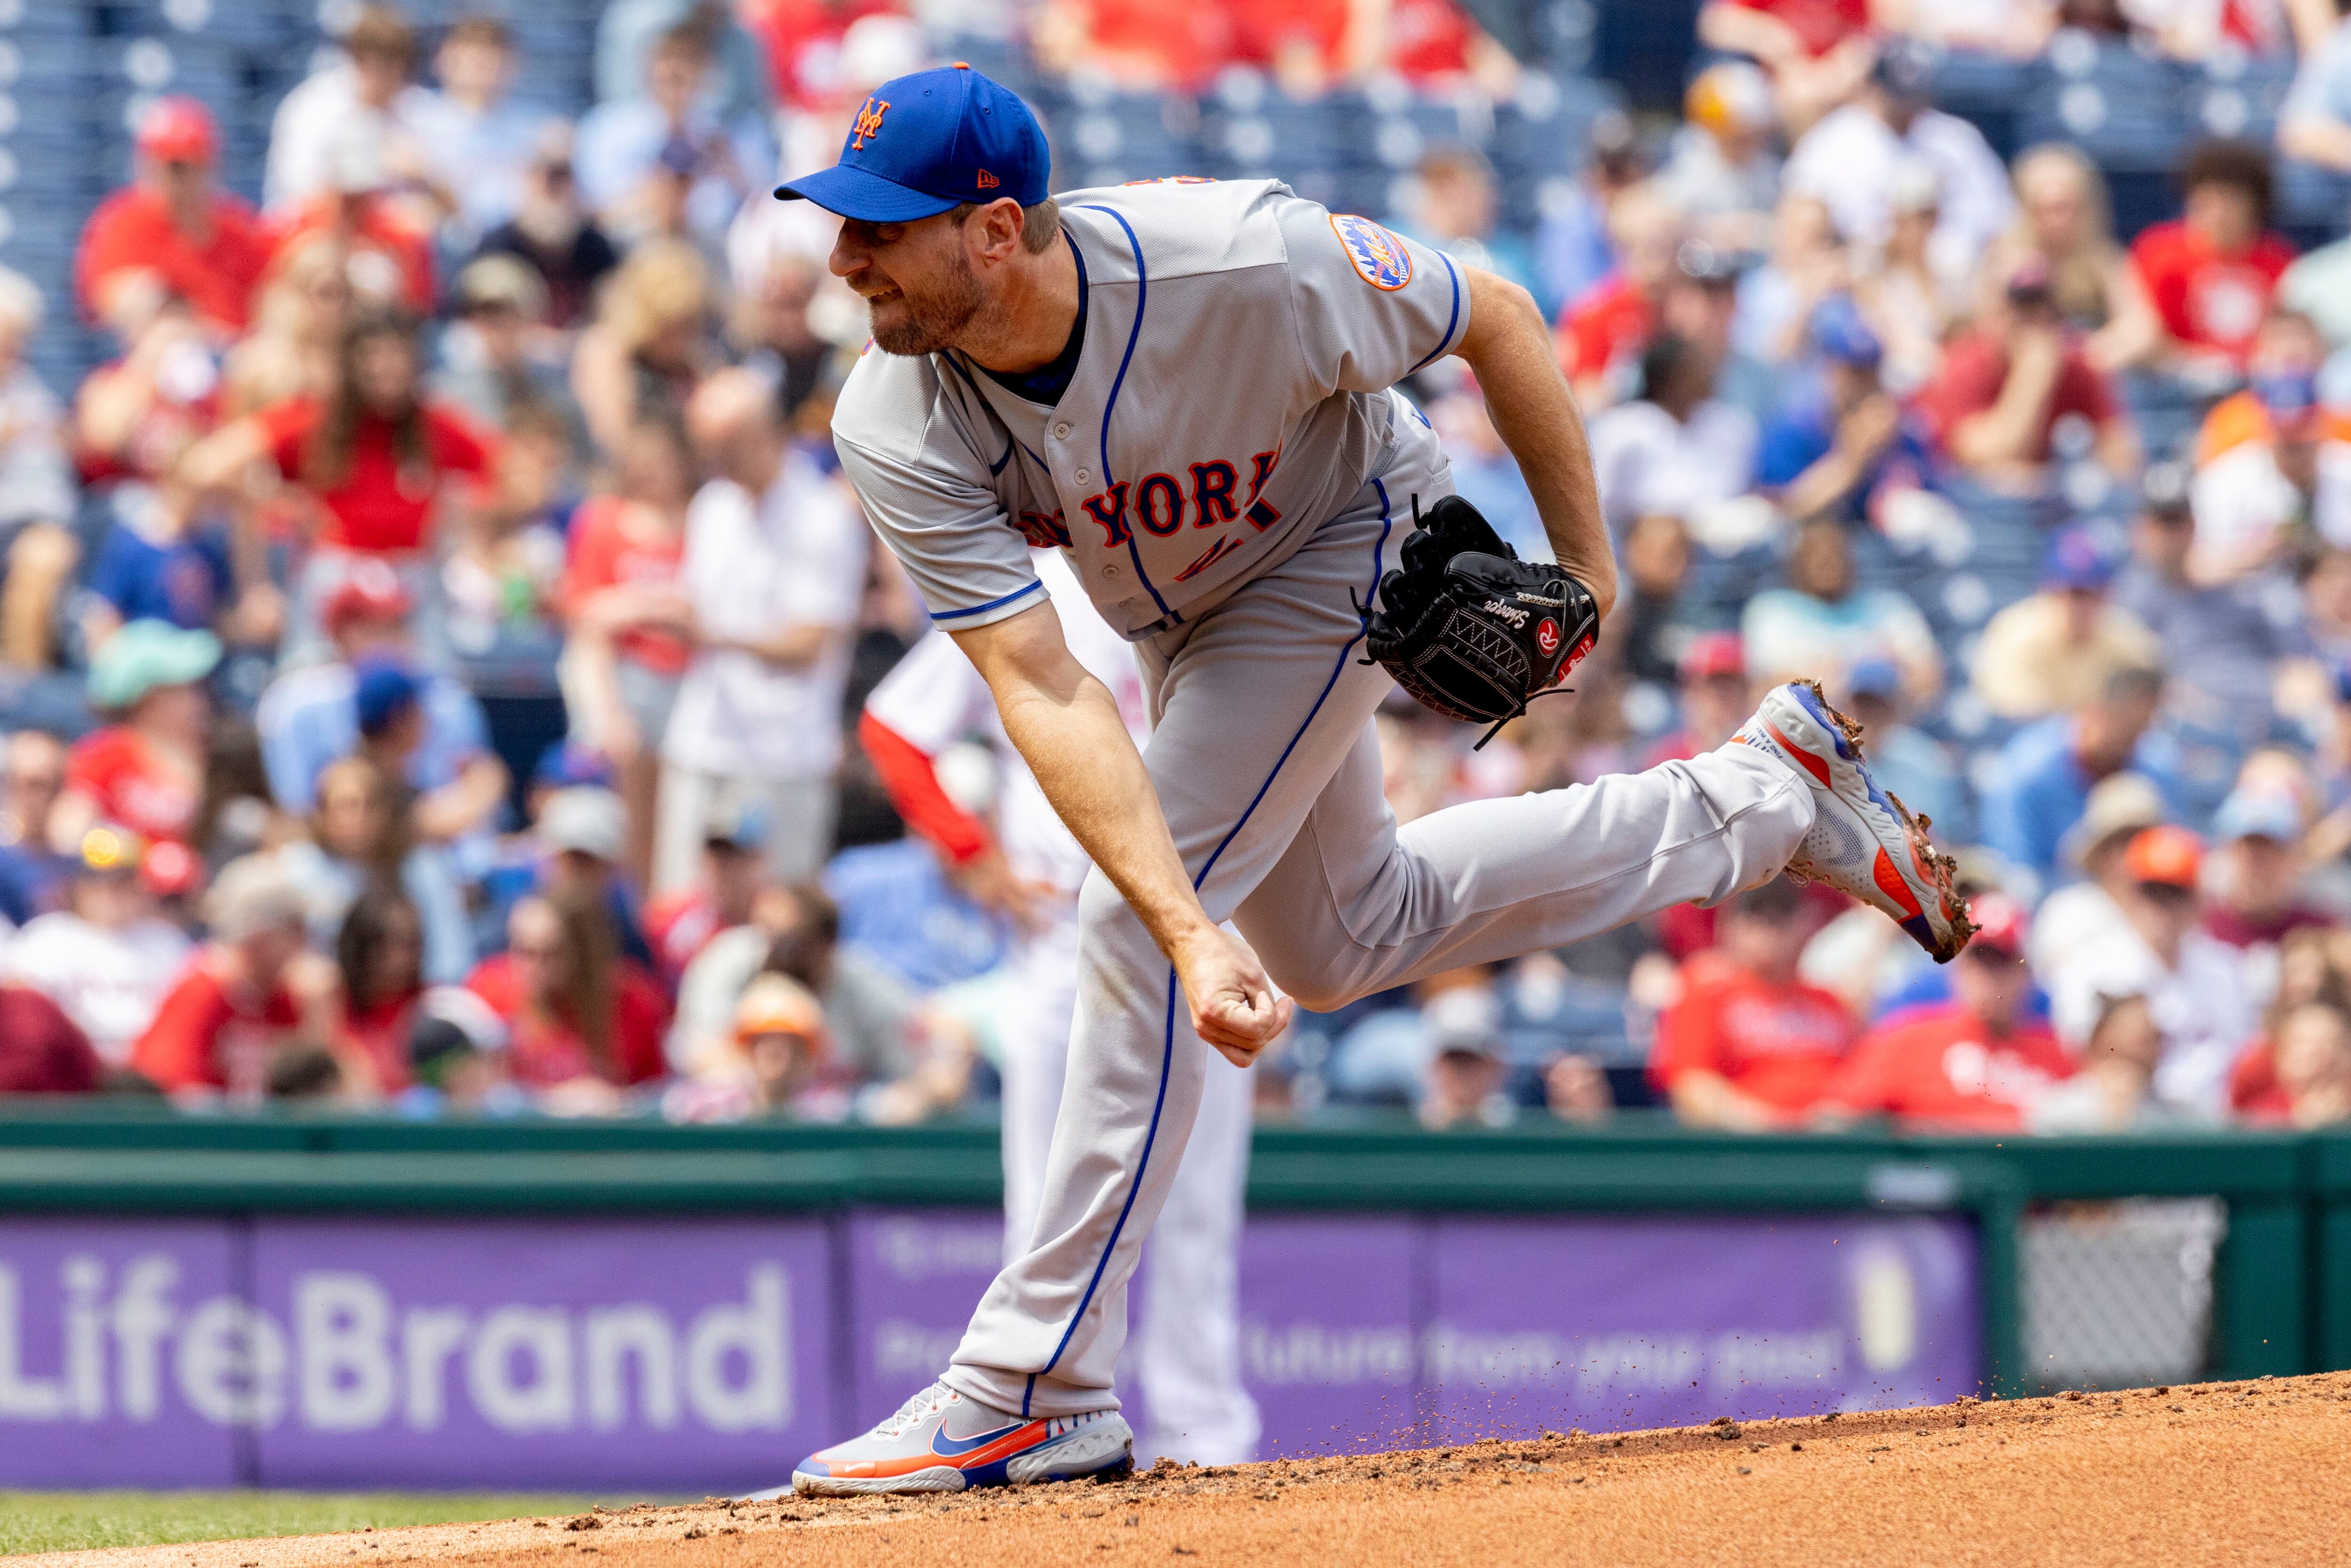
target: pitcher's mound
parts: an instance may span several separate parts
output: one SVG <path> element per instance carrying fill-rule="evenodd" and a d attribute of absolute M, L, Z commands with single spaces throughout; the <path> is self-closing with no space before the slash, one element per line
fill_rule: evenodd
<path fill-rule="evenodd" d="M 1164 1465 L 1123 1482 L 1042 1487 L 929 1499 L 645 1507 L 562 1519 L 75 1553 L 20 1561 L 58 1568 L 355 1568 L 360 1564 L 462 1563 L 500 1568 L 747 1568 L 747 1564 L 1164 1564 L 1192 1556 L 1206 1563 L 1510 1564 L 1960 1564 L 2202 1563 L 2306 1564 L 2338 1559 L 2351 1532 L 2351 1492 L 2339 1477 L 2351 1446 L 2351 1374 L 2112 1393 L 1597 1437 L 1583 1436 L 1207 1469 Z"/>

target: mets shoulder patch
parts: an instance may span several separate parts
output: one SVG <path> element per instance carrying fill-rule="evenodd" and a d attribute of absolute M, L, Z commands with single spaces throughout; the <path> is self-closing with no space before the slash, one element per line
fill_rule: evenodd
<path fill-rule="evenodd" d="M 1332 214 L 1330 221 L 1359 275 L 1370 285 L 1383 290 L 1397 290 L 1409 282 L 1412 273 L 1412 258 L 1401 239 L 1377 223 L 1355 214 Z"/>

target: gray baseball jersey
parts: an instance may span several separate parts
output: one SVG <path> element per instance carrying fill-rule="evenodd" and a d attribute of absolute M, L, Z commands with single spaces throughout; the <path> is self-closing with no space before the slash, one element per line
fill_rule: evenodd
<path fill-rule="evenodd" d="M 1362 217 L 1332 214 L 1277 183 L 1172 180 L 1071 193 L 1059 200 L 1087 298 L 1084 348 L 1073 381 L 1054 408 L 1028 402 L 952 351 L 911 359 L 868 349 L 844 386 L 832 421 L 836 447 L 872 522 L 910 571 L 937 623 L 960 631 L 1016 614 L 1043 595 L 1028 547 L 1062 547 L 1103 617 L 1130 638 L 1181 623 L 1287 551 L 1356 494 L 1397 417 L 1414 417 L 1388 388 L 1458 344 L 1470 316 L 1464 280 L 1456 263 Z"/>
<path fill-rule="evenodd" d="M 1461 342 L 1470 308 L 1457 265 L 1360 218 L 1332 214 L 1272 183 L 1166 183 L 1071 194 L 1062 210 L 1089 290 L 1083 345 L 1073 380 L 1053 409 L 1029 403 L 952 353 L 911 360 L 868 351 L 837 405 L 836 445 L 870 516 L 949 629 L 987 624 L 1040 601 L 1027 539 L 1061 544 L 1106 620 L 1134 641 L 1154 726 L 1143 756 L 1161 812 L 1207 918 L 1237 925 L 1283 991 L 1319 1010 L 1435 973 L 1568 942 L 1685 900 L 1715 900 L 1773 875 L 1814 823 L 1807 783 L 1749 746 L 1563 790 L 1458 805 L 1399 828 L 1384 805 L 1374 712 L 1394 685 L 1361 655 L 1362 615 L 1410 525 L 1409 500 L 1449 494 L 1451 474 L 1435 434 L 1389 384 Z M 1077 1016 L 1028 1250 L 1008 1263 L 982 1301 L 944 1379 L 960 1395 L 1032 1419 L 1113 1408 L 1129 1284 L 1144 1235 L 1169 1207 L 1196 1118 L 1238 1077 L 1191 1030 L 1177 975 L 1117 889 L 1096 872 L 1081 889 Z M 1166 1283 L 1178 1301 L 1230 1290 L 1228 1246 L 1183 1249 L 1196 1278 Z"/>

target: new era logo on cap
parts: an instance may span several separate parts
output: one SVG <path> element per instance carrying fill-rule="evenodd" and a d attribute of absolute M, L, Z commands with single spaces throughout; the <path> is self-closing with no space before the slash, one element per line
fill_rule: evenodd
<path fill-rule="evenodd" d="M 854 116 L 836 166 L 779 186 L 778 199 L 806 199 L 842 216 L 871 223 L 904 223 L 944 213 L 968 200 L 1009 197 L 1029 207 L 1049 198 L 1050 155 L 1040 126 L 1019 96 L 967 66 L 918 72 L 883 84 L 866 99 Z"/>

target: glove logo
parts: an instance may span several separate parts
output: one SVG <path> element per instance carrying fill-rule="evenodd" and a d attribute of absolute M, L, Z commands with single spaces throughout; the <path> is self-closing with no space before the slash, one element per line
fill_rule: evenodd
<path fill-rule="evenodd" d="M 1537 626 L 1535 635 L 1538 647 L 1546 658 L 1557 651 L 1561 640 L 1556 622 L 1546 617 Z"/>
<path fill-rule="evenodd" d="M 1366 283 L 1385 292 L 1402 288 L 1412 277 L 1411 254 L 1393 233 L 1369 219 L 1355 214 L 1332 214 L 1330 221 L 1357 271 Z"/>
<path fill-rule="evenodd" d="M 1528 612 L 1509 604 L 1498 598 L 1489 598 L 1481 606 L 1482 612 L 1505 622 L 1515 629 L 1523 630 L 1528 620 Z"/>

